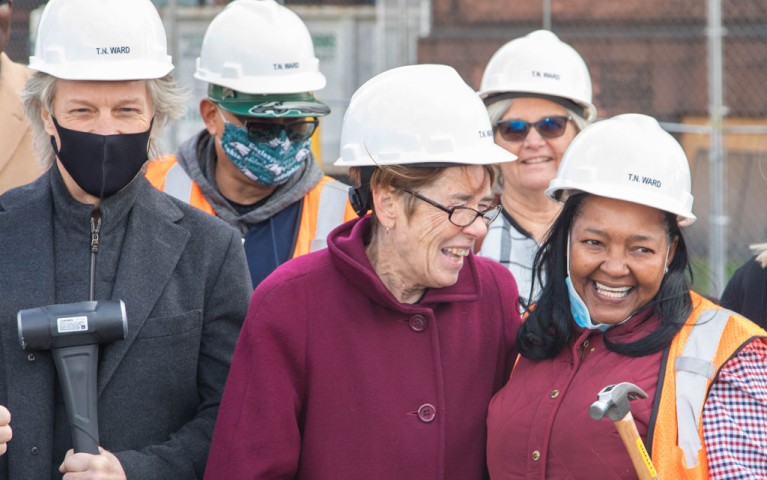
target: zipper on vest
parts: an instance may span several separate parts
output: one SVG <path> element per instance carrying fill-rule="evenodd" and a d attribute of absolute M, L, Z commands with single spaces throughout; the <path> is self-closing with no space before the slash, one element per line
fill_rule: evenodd
<path fill-rule="evenodd" d="M 95 277 L 96 255 L 99 249 L 100 235 L 100 230 L 102 221 L 100 211 L 98 207 L 95 207 L 91 214 L 90 223 L 91 229 L 90 244 L 91 256 L 90 265 L 89 300 L 93 301 L 95 298 Z"/>

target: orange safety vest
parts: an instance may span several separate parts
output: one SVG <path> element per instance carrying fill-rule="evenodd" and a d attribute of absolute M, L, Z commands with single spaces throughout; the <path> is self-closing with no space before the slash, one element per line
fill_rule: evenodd
<path fill-rule="evenodd" d="M 752 322 L 737 314 L 719 306 L 692 292 L 693 309 L 688 319 L 671 344 L 664 362 L 665 368 L 659 381 L 662 387 L 648 441 L 653 462 L 662 479 L 673 479 L 701 480 L 708 478 L 708 464 L 703 434 L 702 412 L 709 389 L 724 364 L 739 352 L 741 348 L 755 338 L 765 341 L 767 332 Z"/>
<path fill-rule="evenodd" d="M 348 186 L 325 175 L 304 197 L 297 236 L 292 258 L 326 247 L 326 238 L 332 229 L 344 222 L 357 217 L 348 200 Z M 165 155 L 150 161 L 145 172 L 146 177 L 157 189 L 215 216 L 215 211 L 196 183 L 189 176 L 177 162 L 175 155 Z"/>

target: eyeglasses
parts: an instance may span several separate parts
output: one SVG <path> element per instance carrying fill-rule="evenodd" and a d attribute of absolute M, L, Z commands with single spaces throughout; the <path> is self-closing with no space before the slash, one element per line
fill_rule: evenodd
<path fill-rule="evenodd" d="M 535 122 L 531 123 L 518 119 L 505 120 L 497 122 L 495 128 L 505 140 L 513 142 L 522 142 L 527 136 L 532 125 L 543 138 L 550 139 L 559 137 L 563 135 L 566 129 L 568 121 L 571 120 L 571 116 L 547 116 Z"/>
<path fill-rule="evenodd" d="M 482 211 L 477 210 L 469 207 L 459 206 L 448 208 L 422 195 L 405 188 L 404 191 L 425 202 L 447 213 L 449 221 L 456 226 L 463 228 L 472 224 L 480 216 L 486 225 L 490 225 L 498 216 L 502 207 L 498 205 Z"/>
<path fill-rule="evenodd" d="M 253 142 L 267 143 L 280 136 L 283 130 L 286 131 L 288 139 L 293 142 L 299 142 L 308 140 L 314 133 L 318 125 L 318 120 L 315 118 L 309 120 L 303 119 L 285 123 L 252 120 L 237 116 L 240 121 L 248 132 L 249 137 Z"/>

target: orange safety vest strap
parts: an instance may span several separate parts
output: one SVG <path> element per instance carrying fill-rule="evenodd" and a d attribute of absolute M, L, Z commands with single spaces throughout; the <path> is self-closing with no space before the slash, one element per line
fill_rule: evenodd
<path fill-rule="evenodd" d="M 724 364 L 752 339 L 767 337 L 767 332 L 743 317 L 720 307 L 691 291 L 693 310 L 685 324 L 673 340 L 669 348 L 663 374 L 659 401 L 652 433 L 652 459 L 661 477 L 699 480 L 708 479 L 708 462 L 703 442 L 702 413 L 710 387 Z"/>
<path fill-rule="evenodd" d="M 348 200 L 348 186 L 325 175 L 317 185 L 304 196 L 296 241 L 292 258 L 326 247 L 326 237 L 335 227 L 346 221 L 357 217 Z M 148 180 L 158 189 L 178 199 L 188 203 L 208 213 L 215 215 L 212 206 L 201 192 L 198 184 L 194 182 L 178 163 L 174 155 L 167 155 L 150 161 L 145 174 Z"/>
<path fill-rule="evenodd" d="M 145 175 L 150 182 L 158 189 L 207 213 L 215 215 L 215 211 L 210 203 L 205 197 L 199 187 L 183 169 L 177 161 L 175 155 L 165 155 L 149 162 Z"/>
<path fill-rule="evenodd" d="M 159 190 L 163 191 L 165 183 L 165 179 L 167 172 L 172 166 L 176 164 L 176 159 L 175 155 L 164 155 L 149 161 L 145 172 L 145 176 L 149 182 Z"/>
<path fill-rule="evenodd" d="M 337 226 L 352 218 L 357 217 L 348 201 L 348 186 L 335 180 L 331 177 L 325 176 L 316 186 L 305 195 L 299 225 L 299 229 L 292 258 L 311 252 L 319 250 L 327 246 L 326 240 L 329 233 Z"/>
<path fill-rule="evenodd" d="M 702 311 L 698 318 L 704 317 L 704 321 L 697 321 L 686 342 L 682 355 L 675 358 L 676 386 L 676 400 L 678 444 L 684 454 L 685 464 L 688 468 L 697 466 L 699 453 L 703 446 L 698 428 L 709 385 L 713 381 L 717 369 L 713 362 L 719 342 L 728 321 L 733 312 L 725 309 L 711 309 Z"/>

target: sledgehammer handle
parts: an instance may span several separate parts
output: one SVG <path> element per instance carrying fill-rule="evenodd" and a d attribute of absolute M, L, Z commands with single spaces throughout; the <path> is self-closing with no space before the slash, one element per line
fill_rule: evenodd
<path fill-rule="evenodd" d="M 650 457 L 640 437 L 630 410 L 623 418 L 614 422 L 615 427 L 619 434 L 629 455 L 633 465 L 638 475 L 639 480 L 655 480 L 659 479 Z"/>
<path fill-rule="evenodd" d="M 68 420 L 70 425 L 74 450 L 77 453 L 83 452 L 98 455 L 99 451 L 98 447 L 99 443 L 97 411 L 97 391 L 96 384 L 97 380 L 98 344 L 84 345 L 52 349 L 53 354 L 64 398 Z"/>

